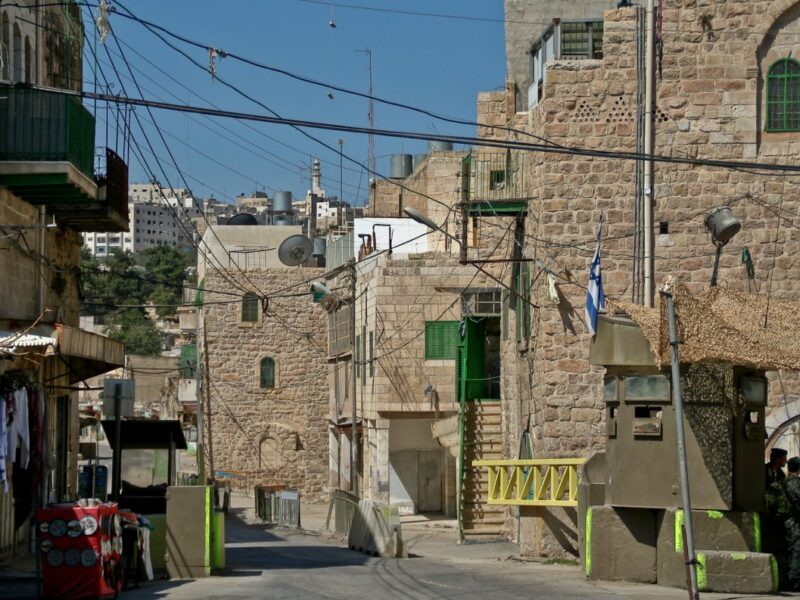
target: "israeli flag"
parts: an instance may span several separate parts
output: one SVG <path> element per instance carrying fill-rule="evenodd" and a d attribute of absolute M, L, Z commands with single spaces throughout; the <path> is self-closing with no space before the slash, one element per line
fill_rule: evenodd
<path fill-rule="evenodd" d="M 597 230 L 596 247 L 589 271 L 589 279 L 585 309 L 585 315 L 587 328 L 594 337 L 597 328 L 598 312 L 606 309 L 605 302 L 605 296 L 603 288 L 601 266 L 600 249 L 603 218 L 601 217 L 600 223 Z"/>

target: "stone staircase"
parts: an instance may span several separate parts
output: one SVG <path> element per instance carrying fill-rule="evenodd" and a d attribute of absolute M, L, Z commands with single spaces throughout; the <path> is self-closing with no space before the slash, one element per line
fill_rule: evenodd
<path fill-rule="evenodd" d="M 507 537 L 505 507 L 488 505 L 488 474 L 486 468 L 471 466 L 474 460 L 499 460 L 503 458 L 502 443 L 501 407 L 499 401 L 473 401 L 467 403 L 465 430 L 465 449 L 464 476 L 462 494 L 462 529 L 465 537 L 495 538 Z"/>

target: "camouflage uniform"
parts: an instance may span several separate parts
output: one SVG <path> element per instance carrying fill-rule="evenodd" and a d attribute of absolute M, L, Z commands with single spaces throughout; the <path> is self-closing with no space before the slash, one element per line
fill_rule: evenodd
<path fill-rule="evenodd" d="M 785 541 L 788 563 L 788 580 L 792 590 L 800 590 L 800 477 L 792 476 L 771 485 L 767 493 L 767 505 L 769 513 L 783 519 Z"/>

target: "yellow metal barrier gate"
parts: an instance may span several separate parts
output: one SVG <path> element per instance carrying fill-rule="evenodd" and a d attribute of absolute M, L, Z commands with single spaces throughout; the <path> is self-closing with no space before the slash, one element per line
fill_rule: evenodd
<path fill-rule="evenodd" d="M 578 490 L 578 467 L 587 461 L 583 458 L 566 459 L 485 460 L 473 461 L 473 467 L 486 467 L 488 471 L 488 504 L 493 505 L 537 506 L 577 506 Z"/>

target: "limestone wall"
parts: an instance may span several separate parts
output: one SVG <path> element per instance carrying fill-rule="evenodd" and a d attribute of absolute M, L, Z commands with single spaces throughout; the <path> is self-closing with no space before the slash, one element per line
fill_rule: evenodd
<path fill-rule="evenodd" d="M 601 211 L 605 216 L 602 257 L 605 290 L 610 298 L 631 299 L 634 244 L 634 162 L 532 152 L 529 215 L 526 221 L 525 255 L 540 259 L 559 276 L 560 301 L 557 306 L 547 298 L 544 275 L 533 287 L 533 301 L 541 306 L 533 315 L 532 335 L 528 343 L 514 349 L 509 341 L 503 366 L 505 411 L 508 421 L 507 454 L 515 456 L 520 431 L 529 418 L 537 456 L 585 456 L 603 447 L 604 431 L 601 393 L 602 371 L 588 365 L 589 340 L 583 320 L 588 266 L 594 250 L 594 233 Z M 800 133 L 763 133 L 765 64 L 800 49 L 795 41 L 800 15 L 796 2 L 666 0 L 663 17 L 664 49 L 657 82 L 656 125 L 656 155 L 797 164 Z M 657 163 L 655 167 L 655 252 L 656 288 L 671 274 L 697 291 L 709 286 L 714 249 L 702 221 L 712 207 L 728 204 L 744 227 L 724 250 L 719 284 L 778 298 L 797 298 L 800 286 L 798 178 L 766 173 L 701 166 Z M 528 131 L 562 145 L 616 151 L 634 151 L 636 128 L 636 9 L 630 8 L 605 12 L 603 61 L 550 62 L 543 100 L 529 113 Z M 771 385 L 772 404 L 798 398 L 798 380 L 792 373 L 784 375 L 781 386 Z M 552 536 L 529 546 L 532 553 L 559 554 L 562 547 Z M 749 283 L 740 256 L 747 247 L 755 265 L 755 280 Z M 657 233 L 662 221 L 668 233 Z"/>
<path fill-rule="evenodd" d="M 319 501 L 326 497 L 328 481 L 328 404 L 326 335 L 327 315 L 311 298 L 310 294 L 294 295 L 309 291 L 309 284 L 304 282 L 321 276 L 323 269 L 248 269 L 249 286 L 256 286 L 260 295 L 276 294 L 269 299 L 268 314 L 261 314 L 257 323 L 242 323 L 240 302 L 213 304 L 232 298 L 212 291 L 230 288 L 215 271 L 206 274 L 206 292 L 202 323 L 208 346 L 208 364 L 211 380 L 212 435 L 215 470 L 229 471 L 242 476 L 233 483 L 251 486 L 255 483 L 282 484 L 299 489 L 308 500 Z M 275 360 L 275 387 L 271 389 L 260 388 L 259 365 L 264 356 Z"/>

